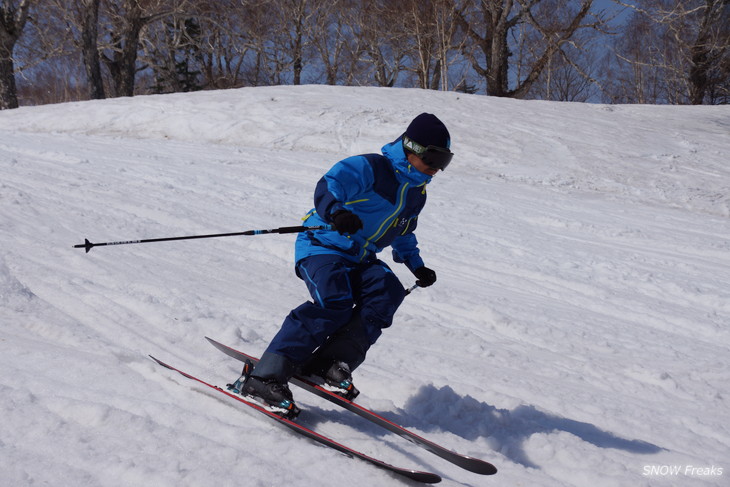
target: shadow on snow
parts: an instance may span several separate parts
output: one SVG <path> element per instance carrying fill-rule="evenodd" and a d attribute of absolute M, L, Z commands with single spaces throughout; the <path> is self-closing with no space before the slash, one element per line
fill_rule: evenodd
<path fill-rule="evenodd" d="M 437 430 L 447 431 L 468 440 L 486 438 L 493 450 L 499 451 L 511 460 L 526 467 L 539 468 L 529 458 L 524 449 L 524 442 L 536 433 L 546 433 L 558 431 L 566 432 L 600 448 L 618 449 L 636 454 L 654 454 L 660 452 L 662 448 L 647 442 L 622 438 L 610 432 L 602 430 L 591 424 L 561 417 L 541 411 L 532 406 L 520 406 L 512 410 L 500 409 L 467 396 L 462 397 L 449 387 L 436 388 L 432 384 L 420 388 L 417 394 L 410 398 L 404 408 L 405 415 L 400 416 L 392 413 L 383 413 L 383 416 L 406 427 L 413 427 L 426 432 Z"/>

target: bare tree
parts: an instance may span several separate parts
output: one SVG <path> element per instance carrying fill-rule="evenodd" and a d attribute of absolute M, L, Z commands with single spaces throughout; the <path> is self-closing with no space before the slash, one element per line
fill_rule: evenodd
<path fill-rule="evenodd" d="M 436 44 L 436 72 L 431 84 L 430 88 L 446 91 L 465 82 L 465 76 L 460 77 L 458 81 L 452 82 L 450 74 L 453 66 L 461 62 L 461 55 L 468 41 L 467 37 L 461 29 L 455 12 L 450 1 L 446 0 L 434 0 L 434 24 Z"/>
<path fill-rule="evenodd" d="M 357 71 L 358 55 L 360 51 L 360 40 L 355 33 L 358 5 L 353 0 L 331 0 L 317 7 L 307 28 L 307 35 L 322 64 L 326 84 L 333 85 L 343 79 L 347 84 L 351 84 Z"/>
<path fill-rule="evenodd" d="M 253 86 L 272 84 L 280 84 L 283 78 L 283 72 L 289 64 L 285 60 L 280 46 L 272 41 L 275 37 L 275 33 L 281 24 L 279 10 L 272 0 L 243 0 L 240 9 L 240 17 L 245 20 L 236 28 L 245 28 L 245 41 L 236 42 L 236 44 L 243 45 L 248 52 L 243 53 L 241 72 L 242 79 L 245 84 Z"/>
<path fill-rule="evenodd" d="M 407 31 L 405 36 L 409 41 L 410 48 L 408 54 L 411 62 L 406 69 L 415 73 L 418 81 L 418 86 L 425 89 L 441 89 L 446 90 L 450 89 L 449 70 L 460 54 L 463 43 L 459 41 L 458 34 L 460 30 L 456 18 L 452 3 L 448 0 L 409 0 L 401 3 L 404 12 L 401 18 L 406 20 Z"/>
<path fill-rule="evenodd" d="M 409 37 L 412 47 L 408 54 L 411 59 L 409 70 L 413 71 L 417 76 L 419 88 L 428 89 L 438 82 L 439 69 L 436 64 L 438 60 L 438 40 L 436 34 L 436 9 L 433 1 L 409 0 L 404 3 L 407 10 L 406 24 L 411 28 Z"/>
<path fill-rule="evenodd" d="M 14 48 L 22 33 L 28 19 L 28 12 L 34 0 L 21 0 L 17 3 L 13 0 L 3 0 L 0 4 L 0 109 L 18 108 L 17 87 L 15 77 Z"/>
<path fill-rule="evenodd" d="M 514 5 L 514 0 L 485 0 L 478 2 L 474 0 L 467 0 L 459 2 L 454 0 L 454 7 L 462 27 L 471 40 L 471 48 L 464 51 L 465 55 L 478 75 L 486 79 L 487 87 L 487 93 L 494 96 L 513 96 L 508 85 L 509 52 L 508 45 L 508 33 L 520 22 L 523 12 L 513 13 Z M 480 54 L 483 58 L 483 63 L 476 57 Z"/>
<path fill-rule="evenodd" d="M 98 36 L 98 23 L 100 0 L 82 0 L 81 23 L 81 48 L 88 82 L 90 99 L 103 99 L 106 97 L 104 88 L 97 40 Z"/>
<path fill-rule="evenodd" d="M 536 7 L 542 0 L 452 0 L 460 23 L 471 40 L 471 50 L 465 50 L 465 55 L 477 73 L 486 79 L 487 93 L 491 95 L 521 98 L 526 96 L 535 82 L 546 68 L 550 59 L 582 29 L 594 29 L 603 24 L 601 20 L 591 17 L 592 0 L 582 0 L 577 11 L 571 12 L 567 9 L 562 9 L 559 16 L 554 11 L 550 11 L 548 16 L 537 16 Z M 510 74 L 513 67 L 511 41 L 519 37 L 520 33 L 514 30 L 521 25 L 525 25 L 541 36 L 540 47 L 529 66 L 523 66 L 524 75 L 511 80 Z M 559 18 L 560 23 L 553 22 Z"/>
<path fill-rule="evenodd" d="M 308 0 L 283 0 L 284 4 L 283 12 L 290 20 L 293 24 L 293 30 L 284 29 L 283 32 L 289 32 L 288 41 L 292 59 L 293 73 L 293 85 L 301 85 L 301 76 L 304 65 L 305 33 L 308 18 L 312 13 L 309 9 Z"/>
<path fill-rule="evenodd" d="M 321 0 L 251 0 L 244 3 L 254 17 L 248 24 L 249 28 L 248 37 L 255 55 L 255 60 L 251 69 L 251 84 L 284 84 L 288 82 L 296 85 L 301 84 L 304 70 L 310 59 L 311 45 L 307 33 L 313 12 Z"/>
<path fill-rule="evenodd" d="M 634 95 L 629 101 L 638 102 L 699 104 L 704 103 L 720 103 L 727 100 L 730 75 L 730 2 L 726 0 L 641 0 L 630 3 L 618 2 L 635 10 L 631 20 L 626 25 L 624 37 L 641 38 L 643 48 L 639 53 L 620 40 L 615 45 L 616 56 L 620 63 L 631 68 L 633 73 Z M 647 87 L 645 81 L 647 76 L 657 81 Z"/>
<path fill-rule="evenodd" d="M 357 35 L 360 42 L 360 59 L 363 64 L 370 67 L 368 71 L 373 80 L 378 86 L 391 87 L 395 85 L 401 72 L 405 69 L 409 49 L 408 40 L 410 33 L 407 25 L 403 20 L 405 13 L 402 2 L 391 2 L 387 0 L 361 0 L 358 8 L 356 26 Z"/>
<path fill-rule="evenodd" d="M 203 86 L 208 89 L 237 87 L 243 85 L 246 67 L 246 62 L 253 47 L 249 33 L 255 28 L 254 24 L 266 13 L 258 10 L 254 2 L 246 1 L 242 7 L 240 0 L 214 0 L 202 1 L 198 0 L 192 4 L 194 14 L 200 29 L 196 47 L 203 78 Z"/>
<path fill-rule="evenodd" d="M 89 99 L 102 99 L 106 97 L 104 83 L 99 54 L 98 39 L 100 0 L 41 0 L 42 10 L 38 16 L 53 24 L 60 24 L 63 29 L 58 34 L 56 41 L 71 43 L 73 55 L 81 57 L 82 65 L 86 78 L 87 95 Z M 65 65 L 67 61 L 58 58 L 52 62 Z M 69 52 L 63 52 L 64 57 Z"/>
<path fill-rule="evenodd" d="M 607 59 L 599 75 L 593 46 L 606 47 L 595 40 L 608 23 L 592 0 L 566 2 L 558 0 L 329 0 L 0 0 L 0 109 L 18 105 L 16 79 L 37 99 L 78 97 L 85 81 L 89 98 L 228 87 L 313 82 L 415 86 L 430 89 L 476 91 L 475 83 L 485 87 L 488 95 L 578 101 L 589 100 L 598 88 L 610 102 L 679 103 L 726 103 L 730 97 L 730 0 L 613 0 L 616 4 L 631 5 L 635 12 L 613 45 L 615 55 Z M 58 46 L 47 41 L 53 36 Z"/>
<path fill-rule="evenodd" d="M 609 58 L 606 62 L 605 70 L 608 79 L 607 88 L 604 94 L 611 103 L 661 103 L 663 97 L 662 80 L 659 70 L 649 62 L 651 52 L 656 52 L 656 40 L 659 36 L 656 30 L 656 24 L 645 15 L 632 15 L 623 27 L 623 35 L 617 37 L 613 44 L 615 55 L 618 61 L 614 62 Z"/>
<path fill-rule="evenodd" d="M 102 0 L 100 5 L 101 9 L 98 42 L 98 49 L 101 61 L 105 65 L 109 72 L 111 83 L 111 90 L 114 96 L 134 96 L 135 80 L 138 70 L 144 67 L 138 65 L 138 58 L 140 51 L 140 42 L 143 30 L 147 25 L 182 11 L 188 7 L 188 0 Z M 90 0 L 81 0 L 85 2 Z"/>
<path fill-rule="evenodd" d="M 527 21 L 519 24 L 515 29 L 519 34 L 513 62 L 516 67 L 515 77 L 519 80 L 528 79 L 532 73 L 537 73 L 537 77 L 532 83 L 526 94 L 530 97 L 559 101 L 587 101 L 600 87 L 600 82 L 594 72 L 596 64 L 596 56 L 591 47 L 597 37 L 596 32 L 604 34 L 612 33 L 607 29 L 610 16 L 603 11 L 587 11 L 578 29 L 568 39 L 564 34 L 566 27 L 564 19 L 574 19 L 582 15 L 581 9 L 590 9 L 590 5 L 584 4 L 579 6 L 559 0 L 541 0 L 526 17 Z"/>
<path fill-rule="evenodd" d="M 269 62 L 273 63 L 278 84 L 284 75 L 284 71 L 291 70 L 292 83 L 299 86 L 302 82 L 302 74 L 309 59 L 310 41 L 307 35 L 313 16 L 323 2 L 322 0 L 269 0 L 260 5 L 267 10 L 265 14 L 276 20 L 276 28 L 269 30 L 269 37 L 265 43 L 271 47 L 264 50 L 269 56 Z"/>
<path fill-rule="evenodd" d="M 730 3 L 726 0 L 706 0 L 694 8 L 684 2 L 677 2 L 671 12 L 667 12 L 663 20 L 671 34 L 688 58 L 687 78 L 689 83 L 689 103 L 694 104 L 702 104 L 709 92 L 716 86 L 730 77 Z"/>
<path fill-rule="evenodd" d="M 108 13 L 110 20 L 110 28 L 108 32 L 109 40 L 103 51 L 102 59 L 109 70 L 113 86 L 114 96 L 134 96 L 134 83 L 137 67 L 138 43 L 140 34 L 143 27 L 151 19 L 145 13 L 141 3 L 136 0 L 124 0 L 120 2 L 109 2 L 108 7 Z"/>

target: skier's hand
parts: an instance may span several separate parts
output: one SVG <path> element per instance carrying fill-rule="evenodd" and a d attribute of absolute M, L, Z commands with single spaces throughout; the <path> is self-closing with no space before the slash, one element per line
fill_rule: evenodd
<path fill-rule="evenodd" d="M 423 266 L 413 271 L 413 273 L 417 279 L 416 284 L 420 287 L 428 287 L 436 282 L 436 273 L 431 269 Z"/>
<path fill-rule="evenodd" d="M 331 215 L 331 219 L 334 224 L 335 228 L 340 234 L 344 235 L 345 233 L 352 234 L 363 228 L 363 224 L 360 218 L 355 214 L 346 210 L 339 210 Z"/>

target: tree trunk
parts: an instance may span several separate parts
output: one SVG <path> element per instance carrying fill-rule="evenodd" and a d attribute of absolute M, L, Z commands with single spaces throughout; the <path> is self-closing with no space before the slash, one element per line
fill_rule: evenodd
<path fill-rule="evenodd" d="M 508 86 L 509 59 L 510 55 L 508 47 L 508 34 L 509 26 L 507 18 L 512 8 L 512 1 L 508 1 L 504 7 L 499 7 L 499 10 L 490 12 L 491 27 L 485 37 L 487 63 L 486 72 L 487 92 L 489 95 L 502 97 L 509 95 Z"/>
<path fill-rule="evenodd" d="M 690 103 L 696 105 L 702 104 L 707 93 L 715 87 L 716 80 L 711 80 L 710 71 L 721 67 L 721 60 L 730 48 L 730 29 L 727 24 L 730 20 L 727 16 L 730 12 L 730 3 L 726 0 L 706 0 L 703 13 L 699 25 L 699 32 L 693 43 L 689 46 L 690 56 L 690 65 L 688 74 Z"/>
<path fill-rule="evenodd" d="M 4 54 L 9 50 L 12 52 L 12 47 L 7 47 L 7 41 L 0 43 L 0 110 L 7 109 L 18 108 L 17 88 L 14 73 L 14 65 L 12 56 Z"/>
<path fill-rule="evenodd" d="M 304 44 L 304 26 L 305 18 L 306 0 L 302 0 L 296 7 L 295 16 L 295 23 L 294 36 L 292 44 L 293 81 L 293 85 L 301 85 L 301 77 L 304 65 L 304 56 L 303 52 Z"/>
<path fill-rule="evenodd" d="M 141 31 L 148 19 L 144 18 L 139 3 L 135 2 L 129 3 L 130 9 L 123 21 L 123 26 L 119 32 L 113 33 L 113 53 L 111 57 L 104 56 L 104 61 L 110 71 L 115 96 L 134 96 L 134 91 L 139 39 Z"/>
<path fill-rule="evenodd" d="M 100 60 L 97 42 L 98 34 L 98 16 L 100 0 L 85 0 L 84 5 L 84 10 L 82 14 L 82 46 L 81 46 L 86 73 L 90 99 L 105 99 L 105 94 L 101 70 Z"/>
<path fill-rule="evenodd" d="M 15 68 L 13 58 L 14 47 L 24 28 L 27 20 L 31 0 L 22 0 L 18 6 L 14 8 L 11 1 L 8 5 L 4 0 L 0 5 L 0 110 L 18 108 L 17 87 L 15 77 Z"/>

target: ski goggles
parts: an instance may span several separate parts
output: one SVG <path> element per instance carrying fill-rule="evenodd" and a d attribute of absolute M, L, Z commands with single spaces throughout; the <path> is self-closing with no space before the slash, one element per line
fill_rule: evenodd
<path fill-rule="evenodd" d="M 403 144 L 404 148 L 420 157 L 426 165 L 434 169 L 444 170 L 449 164 L 453 157 L 453 153 L 448 149 L 432 145 L 424 146 L 414 141 L 405 135 L 403 138 Z"/>

